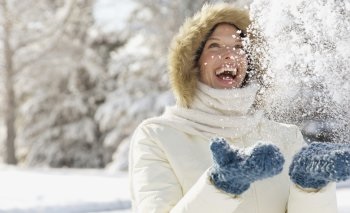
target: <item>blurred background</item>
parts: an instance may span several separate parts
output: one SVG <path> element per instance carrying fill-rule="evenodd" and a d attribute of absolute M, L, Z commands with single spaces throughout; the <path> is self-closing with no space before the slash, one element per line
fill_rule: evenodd
<path fill-rule="evenodd" d="M 127 178 L 128 152 L 130 136 L 136 127 L 143 119 L 161 114 L 165 106 L 174 103 L 167 75 L 167 52 L 171 38 L 176 33 L 186 17 L 190 16 L 204 4 L 203 0 L 43 0 L 0 0 L 0 212 L 130 212 L 130 201 Z M 247 1 L 238 1 L 243 6 Z"/>
<path fill-rule="evenodd" d="M 0 162 L 27 167 L 107 168 L 125 170 L 127 166 L 127 152 L 130 135 L 138 124 L 145 118 L 160 114 L 165 106 L 174 102 L 169 86 L 166 66 L 168 46 L 172 37 L 187 16 L 191 15 L 200 8 L 205 1 L 168 0 L 46 0 L 0 0 Z"/>

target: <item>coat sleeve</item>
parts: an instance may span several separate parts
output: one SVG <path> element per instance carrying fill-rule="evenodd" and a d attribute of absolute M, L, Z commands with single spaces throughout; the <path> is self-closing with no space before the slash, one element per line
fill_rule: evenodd
<path fill-rule="evenodd" d="M 131 196 L 133 208 L 133 212 L 162 213 L 169 212 L 174 213 L 178 212 L 185 213 L 197 213 L 216 212 L 218 208 L 224 212 L 228 212 L 232 213 L 238 207 L 241 202 L 241 198 L 232 196 L 217 189 L 211 184 L 206 170 L 203 174 L 186 194 L 183 194 L 182 188 L 172 168 L 167 159 L 166 155 L 157 143 L 148 136 L 144 129 L 138 128 L 132 138 L 130 149 L 129 177 L 130 181 Z"/>
<path fill-rule="evenodd" d="M 304 189 L 300 187 L 293 183 L 291 183 L 290 187 L 290 191 L 288 203 L 288 213 L 337 213 L 336 187 L 336 183 L 330 183 L 325 187 L 317 191 L 314 190 Z M 303 145 L 306 145 L 304 141 L 303 137 L 299 130 L 297 130 L 297 144 L 293 146 L 294 154 L 301 149 Z"/>
<path fill-rule="evenodd" d="M 288 208 L 288 213 L 337 213 L 336 189 L 336 183 L 330 183 L 325 187 L 315 192 L 302 189 L 298 187 L 294 184 L 291 185 L 290 192 Z"/>

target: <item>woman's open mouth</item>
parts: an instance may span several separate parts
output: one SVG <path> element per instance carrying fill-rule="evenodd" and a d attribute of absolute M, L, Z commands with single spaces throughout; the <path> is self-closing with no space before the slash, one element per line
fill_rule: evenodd
<path fill-rule="evenodd" d="M 237 73 L 237 68 L 233 68 L 226 67 L 222 68 L 216 71 L 216 76 L 220 79 L 224 81 L 229 81 L 231 82 L 236 77 Z"/>

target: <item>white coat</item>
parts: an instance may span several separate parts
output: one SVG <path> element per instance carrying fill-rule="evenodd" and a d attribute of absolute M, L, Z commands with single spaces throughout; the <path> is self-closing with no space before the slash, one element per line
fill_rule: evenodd
<path fill-rule="evenodd" d="M 318 213 L 333 213 L 337 212 L 335 192 L 335 184 L 331 183 L 317 192 L 301 189 L 291 182 L 287 172 L 293 156 L 304 144 L 303 138 L 297 126 L 277 123 L 263 118 L 259 113 L 247 114 L 247 105 L 251 104 L 246 93 L 252 93 L 251 88 L 235 90 L 235 99 L 236 107 L 229 109 L 235 116 L 229 116 L 230 125 L 219 122 L 228 115 L 221 116 L 218 112 L 211 111 L 202 104 L 206 101 L 195 102 L 191 110 L 179 107 L 169 107 L 161 117 L 146 120 L 138 127 L 133 136 L 130 151 L 130 185 L 134 212 L 149 213 L 182 212 L 195 213 Z M 249 189 L 240 195 L 231 195 L 217 189 L 209 180 L 208 169 L 213 165 L 212 156 L 209 148 L 210 144 L 210 137 L 225 136 L 229 143 L 235 147 L 244 148 L 250 147 L 258 141 L 266 141 L 279 147 L 286 161 L 282 173 L 276 176 L 252 183 Z M 219 97 L 219 90 L 212 96 Z M 217 128 L 213 126 L 219 121 Z M 196 91 L 200 98 L 201 92 Z M 212 103 L 212 99 L 206 103 Z M 220 128 L 221 124 L 226 128 Z"/>

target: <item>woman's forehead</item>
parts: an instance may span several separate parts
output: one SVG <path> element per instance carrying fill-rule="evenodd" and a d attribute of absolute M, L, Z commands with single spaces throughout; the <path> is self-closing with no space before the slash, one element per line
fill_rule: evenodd
<path fill-rule="evenodd" d="M 242 42 L 243 40 L 239 33 L 238 33 L 235 31 L 230 31 L 232 32 L 228 32 L 222 33 L 223 32 L 214 33 L 206 40 L 209 41 L 221 41 L 223 40 L 233 42 Z"/>
<path fill-rule="evenodd" d="M 209 39 L 218 39 L 218 37 L 226 36 L 231 37 L 235 39 L 241 39 L 241 30 L 240 30 L 236 27 L 233 25 L 225 23 L 223 23 L 216 26 L 216 27 L 212 34 L 209 37 Z"/>

